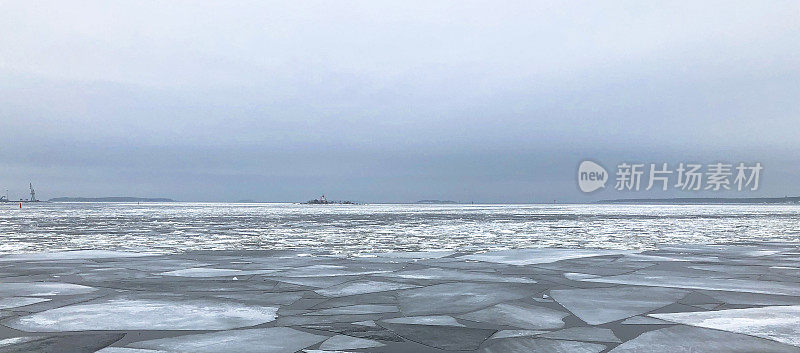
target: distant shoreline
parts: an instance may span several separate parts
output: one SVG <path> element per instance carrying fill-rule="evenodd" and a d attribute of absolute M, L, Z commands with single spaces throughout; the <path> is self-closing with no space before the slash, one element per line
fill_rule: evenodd
<path fill-rule="evenodd" d="M 55 198 L 52 198 L 47 201 L 52 202 L 176 202 L 175 200 L 167 198 L 151 198 L 129 197 L 98 197 L 94 198 L 82 197 L 59 197 Z"/>
<path fill-rule="evenodd" d="M 602 200 L 594 203 L 607 204 L 626 204 L 630 203 L 645 204 L 795 204 L 800 203 L 800 196 L 787 197 L 767 197 L 745 198 L 660 198 L 648 199 L 644 198 L 632 199 L 624 199 Z"/>
<path fill-rule="evenodd" d="M 428 199 L 424 200 L 420 200 L 415 202 L 415 204 L 458 204 L 458 202 L 450 200 L 443 200 Z"/>
<path fill-rule="evenodd" d="M 645 198 L 615 199 L 580 202 L 569 202 L 555 203 L 559 205 L 582 204 L 663 204 L 667 205 L 674 204 L 800 204 L 800 195 L 790 197 L 731 198 Z M 169 198 L 118 197 L 56 197 L 43 202 L 163 202 L 167 203 L 180 202 Z M 495 202 L 485 203 L 464 203 L 446 200 L 420 200 L 415 202 L 372 202 L 366 203 L 344 202 L 330 202 L 330 204 L 375 204 L 398 205 L 548 205 L 553 203 L 543 202 L 521 203 L 499 203 Z M 266 201 L 240 200 L 235 202 L 225 201 L 186 201 L 191 202 L 205 203 L 209 202 L 216 203 L 242 203 L 265 204 L 277 203 L 294 204 L 307 204 L 306 202 L 286 201 Z M 29 203 L 27 200 L 18 201 L 14 200 L 6 203 Z"/>

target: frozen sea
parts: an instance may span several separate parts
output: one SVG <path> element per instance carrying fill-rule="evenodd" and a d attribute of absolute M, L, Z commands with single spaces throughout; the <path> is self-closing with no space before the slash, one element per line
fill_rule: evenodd
<path fill-rule="evenodd" d="M 18 204 L 0 205 L 0 253 L 12 253 L 84 249 L 123 250 L 167 253 L 201 250 L 305 249 L 343 254 L 398 251 L 443 250 L 492 250 L 514 248 L 551 247 L 623 249 L 651 249 L 660 244 L 725 244 L 762 241 L 797 242 L 800 238 L 800 205 L 414 205 L 392 204 L 337 205 L 191 203 L 41 203 L 24 205 L 20 210 Z"/>

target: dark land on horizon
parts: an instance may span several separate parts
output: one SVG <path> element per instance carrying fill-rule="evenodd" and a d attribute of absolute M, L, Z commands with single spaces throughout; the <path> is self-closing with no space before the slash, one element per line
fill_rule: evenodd
<path fill-rule="evenodd" d="M 82 197 L 59 197 L 55 198 L 52 198 L 47 201 L 52 202 L 175 202 L 175 200 L 167 198 L 151 198 L 129 197 L 98 197 L 94 198 Z"/>
<path fill-rule="evenodd" d="M 415 203 L 420 204 L 458 204 L 458 202 L 449 200 L 420 200 L 415 202 Z"/>
<path fill-rule="evenodd" d="M 787 196 L 785 197 L 761 197 L 739 198 L 654 198 L 650 199 L 646 198 L 622 199 L 604 200 L 598 201 L 595 203 L 612 204 L 626 204 L 630 203 L 661 204 L 793 204 L 800 203 L 800 196 L 795 196 L 791 197 Z"/>
<path fill-rule="evenodd" d="M 800 196 L 788 196 L 784 197 L 757 197 L 735 198 L 646 198 L 612 199 L 595 201 L 596 204 L 712 204 L 800 204 Z M 117 196 L 113 197 L 58 197 L 49 199 L 48 202 L 177 202 L 174 199 L 166 198 L 130 197 Z M 317 199 L 309 201 L 303 202 L 303 204 L 359 204 L 351 201 L 342 201 L 322 200 Z M 420 200 L 412 203 L 419 204 L 459 204 L 461 203 L 449 200 Z M 239 200 L 235 203 L 261 203 L 264 201 L 257 201 L 256 200 Z"/>

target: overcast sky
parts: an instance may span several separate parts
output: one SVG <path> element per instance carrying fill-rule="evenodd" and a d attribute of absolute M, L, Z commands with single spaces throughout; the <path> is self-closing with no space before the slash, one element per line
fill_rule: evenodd
<path fill-rule="evenodd" d="M 302 201 L 324 193 L 334 199 L 395 202 L 435 199 L 483 202 L 585 201 L 602 198 L 709 195 L 675 190 L 654 193 L 605 190 L 584 196 L 576 187 L 576 168 L 582 159 L 593 159 L 614 172 L 617 162 L 762 162 L 760 191 L 710 194 L 724 196 L 779 196 L 800 194 L 800 3 L 796 1 L 679 1 L 653 2 L 428 1 L 64 1 L 0 1 L 0 187 L 7 188 L 12 199 L 23 197 L 31 180 L 42 198 L 62 196 L 150 196 L 192 201 L 231 200 Z"/>

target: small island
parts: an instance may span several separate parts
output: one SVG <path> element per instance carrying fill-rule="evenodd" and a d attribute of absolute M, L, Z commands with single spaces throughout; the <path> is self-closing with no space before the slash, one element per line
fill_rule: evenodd
<path fill-rule="evenodd" d="M 457 204 L 458 202 L 450 200 L 441 200 L 429 199 L 431 200 L 425 199 L 427 200 L 421 200 L 414 202 L 417 204 Z"/>
<path fill-rule="evenodd" d="M 315 199 L 304 202 L 302 204 L 320 205 L 341 204 L 352 205 L 356 205 L 359 204 L 351 201 L 339 201 L 329 200 L 325 197 L 324 193 L 319 199 Z"/>

